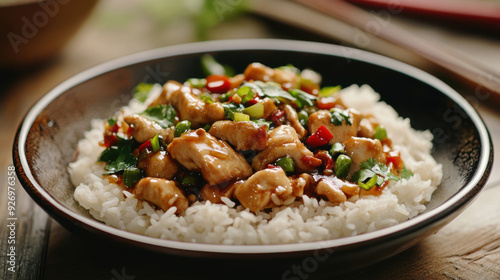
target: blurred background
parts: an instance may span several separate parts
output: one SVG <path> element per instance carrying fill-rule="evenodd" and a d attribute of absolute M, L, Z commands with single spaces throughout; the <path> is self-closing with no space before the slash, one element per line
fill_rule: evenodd
<path fill-rule="evenodd" d="M 24 115 L 35 102 L 51 89 L 68 78 L 95 65 L 130 54 L 161 47 L 200 41 L 246 38 L 278 38 L 315 41 L 342 45 L 371 51 L 403 61 L 435 75 L 449 84 L 463 95 L 479 111 L 490 131 L 494 144 L 500 148 L 500 105 L 498 96 L 485 96 L 466 83 L 451 69 L 429 54 L 452 54 L 454 59 L 485 69 L 486 76 L 478 78 L 487 83 L 500 73 L 500 0 L 444 0 L 440 1 L 380 0 L 323 0 L 303 1 L 281 0 L 154 0 L 133 1 L 113 0 L 0 0 L 0 114 L 2 125 L 0 152 L 0 184 L 6 183 L 6 169 L 12 165 L 11 152 L 15 132 Z M 44 237 L 45 245 L 35 245 L 48 258 L 39 260 L 34 264 L 43 268 L 43 274 L 49 279 L 65 279 L 73 268 L 64 261 L 70 255 L 64 248 L 78 240 L 53 221 Z M 26 200 L 26 215 L 39 215 L 41 219 L 45 218 L 30 201 L 18 183 L 18 196 Z M 420 261 L 420 269 L 431 269 L 418 258 L 420 251 L 406 254 L 406 265 Z M 498 268 L 492 268 L 491 260 L 485 259 L 476 271 L 500 274 Z M 500 166 L 495 163 L 488 186 L 500 185 Z M 113 279 L 113 267 L 104 267 L 105 279 Z M 439 244 L 439 239 L 431 238 L 428 244 Z M 390 278 L 390 270 L 385 269 L 385 279 Z M 492 237 L 497 243 L 500 238 L 498 234 Z M 499 260 L 498 249 L 494 255 Z M 500 158 L 498 150 L 495 158 Z"/>

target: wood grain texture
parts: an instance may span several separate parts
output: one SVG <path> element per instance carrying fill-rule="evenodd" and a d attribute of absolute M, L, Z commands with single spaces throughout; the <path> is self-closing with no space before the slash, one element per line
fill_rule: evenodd
<path fill-rule="evenodd" d="M 0 273 L 1 279 L 24 280 L 35 279 L 40 279 L 45 261 L 45 252 L 48 242 L 49 232 L 51 221 L 43 210 L 35 204 L 20 185 L 15 185 L 15 216 L 16 220 L 8 220 L 8 212 L 3 210 L 7 208 L 7 195 L 7 185 L 1 184 L 0 187 L 2 201 L 1 202 L 2 209 L 0 217 L 2 230 L 0 234 Z M 8 255 L 11 251 L 11 246 L 14 246 L 15 256 L 15 265 L 13 271 L 7 269 L 11 266 L 7 261 L 12 260 Z M 15 235 L 10 239 L 11 235 L 10 230 L 6 230 L 12 221 L 15 225 Z M 15 241 L 15 243 L 9 243 L 9 239 Z"/>

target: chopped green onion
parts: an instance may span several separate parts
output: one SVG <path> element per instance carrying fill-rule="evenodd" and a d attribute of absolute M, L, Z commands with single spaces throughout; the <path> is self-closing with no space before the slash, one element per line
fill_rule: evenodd
<path fill-rule="evenodd" d="M 341 90 L 341 86 L 339 85 L 336 86 L 324 87 L 320 90 L 319 95 L 322 97 L 328 97 Z"/>
<path fill-rule="evenodd" d="M 335 157 L 339 155 L 340 154 L 344 154 L 345 152 L 345 148 L 343 144 L 338 142 L 334 144 L 333 144 L 329 151 L 332 157 Z"/>
<path fill-rule="evenodd" d="M 235 94 L 231 91 L 229 91 L 225 93 L 220 96 L 220 102 L 224 102 L 228 101 L 231 96 Z"/>
<path fill-rule="evenodd" d="M 123 181 L 126 186 L 129 187 L 129 188 L 134 186 L 143 176 L 141 169 L 140 169 L 136 167 L 132 167 L 125 169 L 123 172 Z"/>
<path fill-rule="evenodd" d="M 256 119 L 262 118 L 262 117 L 264 114 L 264 104 L 260 102 L 244 109 L 243 110 L 242 112 L 249 115 L 251 118 Z"/>
<path fill-rule="evenodd" d="M 236 112 L 234 113 L 233 114 L 233 119 L 235 122 L 244 121 L 248 121 L 250 120 L 250 116 L 248 114 Z"/>
<path fill-rule="evenodd" d="M 241 101 L 242 104 L 244 104 L 250 101 L 255 97 L 255 93 L 252 91 L 251 91 L 243 97 Z"/>
<path fill-rule="evenodd" d="M 374 138 L 379 140 L 383 140 L 383 139 L 387 138 L 387 134 L 386 129 L 382 126 L 378 126 L 375 130 Z"/>
<path fill-rule="evenodd" d="M 376 185 L 377 185 L 378 177 L 378 175 L 374 175 L 372 178 L 365 183 L 361 182 L 359 182 L 359 186 L 364 189 L 367 190 L 369 190 Z"/>
<path fill-rule="evenodd" d="M 276 161 L 276 165 L 282 168 L 285 172 L 290 173 L 295 171 L 295 164 L 292 158 L 288 157 L 282 157 Z"/>
<path fill-rule="evenodd" d="M 202 88 L 206 86 L 206 79 L 191 78 L 187 80 L 188 83 L 195 88 Z"/>
<path fill-rule="evenodd" d="M 252 92 L 251 88 L 248 86 L 243 86 L 237 89 L 235 93 L 242 97 L 243 97 L 250 93 L 251 92 Z"/>
<path fill-rule="evenodd" d="M 241 103 L 244 104 L 251 100 L 255 97 L 255 93 L 252 90 L 250 86 L 242 86 L 234 93 L 238 94 L 241 98 L 242 97 Z"/>
<path fill-rule="evenodd" d="M 183 178 L 181 182 L 181 186 L 186 188 L 187 187 L 198 187 L 202 184 L 203 180 L 203 179 L 200 173 L 194 172 L 188 172 Z"/>
<path fill-rule="evenodd" d="M 180 137 L 183 133 L 188 132 L 191 127 L 191 123 L 187 120 L 185 120 L 180 122 L 175 126 L 174 133 L 174 137 Z"/>
<path fill-rule="evenodd" d="M 308 121 L 309 115 L 306 110 L 301 110 L 298 114 L 298 118 L 300 123 L 303 127 L 307 127 L 308 125 Z"/>
<path fill-rule="evenodd" d="M 157 133 L 151 140 L 151 144 L 153 151 L 153 152 L 157 152 L 160 148 L 159 136 Z"/>
<path fill-rule="evenodd" d="M 155 84 L 144 83 L 140 83 L 135 87 L 134 92 L 134 98 L 141 102 L 145 102 L 148 97 L 149 93 L 153 87 L 154 85 Z"/>
<path fill-rule="evenodd" d="M 206 103 L 210 103 L 209 104 L 213 103 L 213 101 L 212 97 L 208 94 L 204 95 L 200 95 L 199 98 Z"/>
<path fill-rule="evenodd" d="M 344 179 L 347 177 L 349 169 L 350 169 L 352 161 L 351 158 L 346 155 L 342 154 L 340 155 L 339 155 L 335 161 L 335 173 L 338 178 Z"/>
<path fill-rule="evenodd" d="M 210 130 L 211 126 L 211 124 L 206 124 L 203 128 L 204 130 L 208 132 Z"/>

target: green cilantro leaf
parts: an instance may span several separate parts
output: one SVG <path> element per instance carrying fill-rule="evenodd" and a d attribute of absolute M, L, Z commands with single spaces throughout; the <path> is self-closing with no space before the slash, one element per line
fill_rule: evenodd
<path fill-rule="evenodd" d="M 344 121 L 345 121 L 347 125 L 352 125 L 352 121 L 350 116 L 348 112 L 346 110 L 336 109 L 338 108 L 334 108 L 330 110 L 331 114 L 331 123 L 335 125 L 335 126 L 339 126 L 342 125 Z"/>
<path fill-rule="evenodd" d="M 202 94 L 204 95 L 199 95 L 199 98 L 206 103 L 209 103 L 210 104 L 214 102 L 212 98 L 209 94 Z"/>
<path fill-rule="evenodd" d="M 134 92 L 134 98 L 141 102 L 145 102 L 147 100 L 149 93 L 153 87 L 154 85 L 155 84 L 144 83 L 140 83 L 135 87 Z"/>
<path fill-rule="evenodd" d="M 136 166 L 137 162 L 136 158 L 133 154 L 133 148 L 135 141 L 133 138 L 129 139 L 118 137 L 118 140 L 116 144 L 108 148 L 103 151 L 97 161 L 106 162 L 105 170 L 109 171 L 111 173 L 116 173 L 124 170 L 131 167 Z"/>
<path fill-rule="evenodd" d="M 351 181 L 356 182 L 360 185 L 361 188 L 368 190 L 374 186 L 381 186 L 385 182 L 389 180 L 398 181 L 401 179 L 399 178 L 389 171 L 387 166 L 383 164 L 378 162 L 373 158 L 369 158 L 360 164 L 361 169 L 353 174 Z"/>
<path fill-rule="evenodd" d="M 161 104 L 147 109 L 140 115 L 142 115 L 151 120 L 156 122 L 157 123 L 163 128 L 167 128 L 174 125 L 176 114 L 176 112 L 174 108 L 170 105 L 165 105 Z"/>
<path fill-rule="evenodd" d="M 282 89 L 280 85 L 276 83 L 271 82 L 267 82 L 265 83 L 260 81 L 256 81 L 252 83 L 245 83 L 246 86 L 250 86 L 259 96 L 268 97 L 274 100 L 279 101 L 287 100 L 292 101 L 297 101 L 297 99 L 293 95 L 286 91 Z"/>
<path fill-rule="evenodd" d="M 303 108 L 304 105 L 306 105 L 310 107 L 314 106 L 313 100 L 317 100 L 317 98 L 316 97 L 305 92 L 301 90 L 297 89 L 293 89 L 288 92 L 292 95 L 292 96 L 296 98 L 296 102 L 299 108 Z"/>
<path fill-rule="evenodd" d="M 413 174 L 410 170 L 405 167 L 407 166 L 403 166 L 403 168 L 401 172 L 401 178 L 404 179 L 409 179 L 412 175 L 413 177 Z"/>

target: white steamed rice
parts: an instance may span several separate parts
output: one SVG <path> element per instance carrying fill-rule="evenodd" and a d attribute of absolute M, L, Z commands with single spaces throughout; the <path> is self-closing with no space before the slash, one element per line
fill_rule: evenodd
<path fill-rule="evenodd" d="M 407 168 L 415 174 L 409 180 L 391 181 L 380 196 L 366 196 L 338 205 L 306 196 L 290 205 L 272 209 L 270 213 L 262 211 L 254 213 L 240 206 L 235 207 L 235 203 L 229 199 L 222 200 L 226 204 L 213 204 L 209 202 L 197 202 L 186 210 L 182 215 L 175 215 L 175 207 L 165 211 L 156 209 L 147 203 L 137 199 L 133 194 L 110 182 L 103 175 L 105 165 L 95 162 L 104 149 L 97 144 L 102 138 L 104 128 L 102 120 L 92 120 L 92 128 L 78 144 L 79 157 L 68 166 L 71 179 L 76 188 L 74 194 L 76 201 L 98 220 L 116 228 L 157 238 L 190 242 L 228 244 L 271 244 L 304 242 L 325 240 L 362 234 L 391 226 L 407 220 L 423 212 L 434 191 L 442 179 L 442 167 L 430 156 L 432 135 L 429 131 L 415 131 L 410 126 L 410 120 L 399 117 L 393 108 L 383 102 L 379 102 L 380 96 L 368 86 L 364 85 L 360 87 L 354 85 L 341 91 L 343 102 L 349 107 L 353 107 L 364 113 L 372 113 L 386 129 L 395 150 L 399 150 Z M 133 99 L 127 107 L 122 108 L 123 113 L 142 112 L 146 105 Z M 158 84 L 150 95 L 149 102 L 162 91 Z"/>

